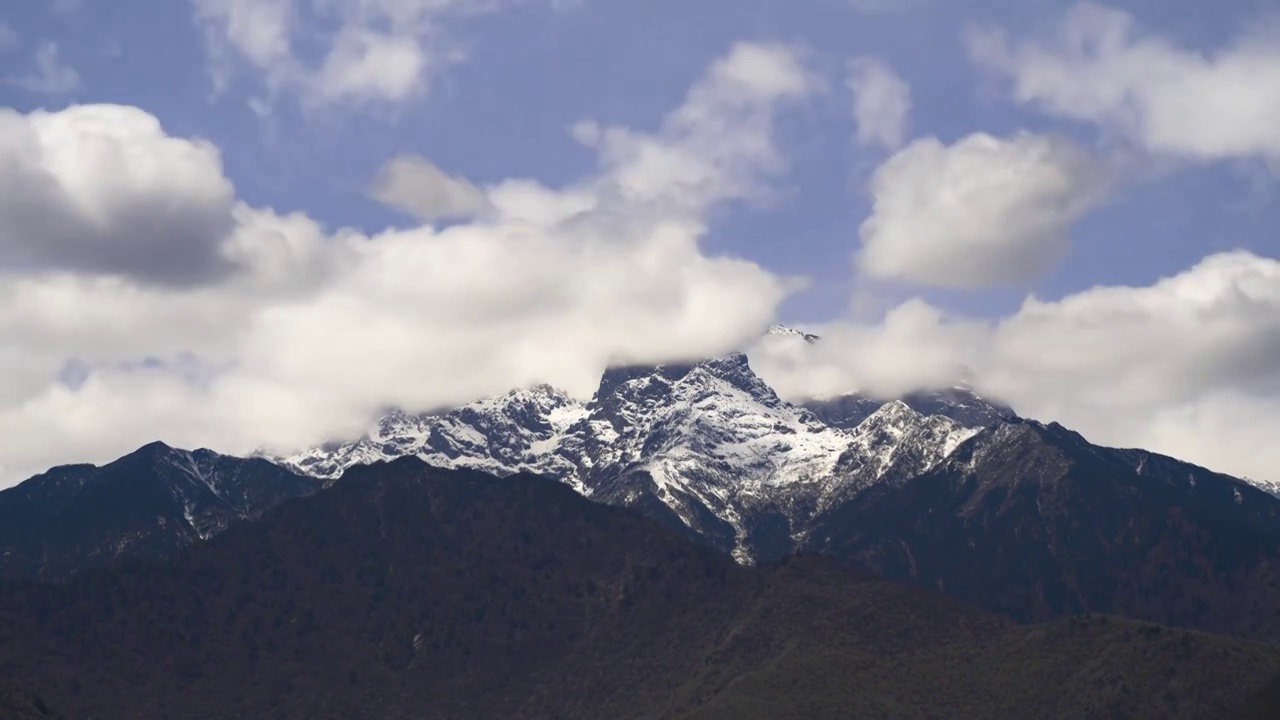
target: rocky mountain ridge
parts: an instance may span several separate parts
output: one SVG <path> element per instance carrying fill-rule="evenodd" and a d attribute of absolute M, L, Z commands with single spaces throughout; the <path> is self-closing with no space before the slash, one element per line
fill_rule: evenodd
<path fill-rule="evenodd" d="M 635 508 L 708 542 L 745 563 L 768 561 L 814 544 L 809 537 L 819 517 L 878 484 L 898 486 L 939 466 L 967 441 L 984 432 L 999 437 L 998 429 L 1023 422 L 1009 406 L 983 398 L 964 386 L 918 391 L 889 401 L 853 394 L 798 404 L 785 402 L 753 371 L 745 353 L 733 353 L 724 357 L 688 364 L 606 370 L 591 400 L 579 401 L 549 386 L 521 389 L 438 414 L 389 413 L 362 438 L 272 460 L 299 473 L 331 481 L 351 466 L 412 455 L 438 467 L 476 469 L 502 476 L 528 472 L 558 479 L 596 501 Z M 1208 471 L 1146 451 L 1115 451 L 1117 458 L 1128 457 L 1139 475 L 1146 465 L 1188 479 Z M 768 333 L 816 344 L 818 336 L 775 325 Z M 1275 496 L 1280 487 L 1253 484 Z"/>
<path fill-rule="evenodd" d="M 239 521 L 257 517 L 286 499 L 310 494 L 322 486 L 320 481 L 293 473 L 265 460 L 236 458 L 207 450 L 185 451 L 155 442 L 104 466 L 72 465 L 54 468 L 0 494 L 0 577 L 59 580 L 87 567 L 106 564 L 120 559 L 166 557 L 186 546 L 213 537 Z"/>
<path fill-rule="evenodd" d="M 439 414 L 388 413 L 369 433 L 354 442 L 319 448 L 275 460 L 294 471 L 331 481 L 353 465 L 413 455 L 439 467 L 477 469 L 503 476 L 527 471 L 559 479 L 588 497 L 611 504 L 639 507 L 679 527 L 685 527 L 744 562 L 781 556 L 802 540 L 806 523 L 817 513 L 887 477 L 910 477 L 934 466 L 979 429 L 940 414 L 922 415 L 903 401 L 884 402 L 856 423 L 830 424 L 810 409 L 783 401 L 751 369 L 745 353 L 690 364 L 609 369 L 591 400 L 579 402 L 548 386 L 518 390 Z M 974 395 L 956 393 L 965 403 L 933 404 L 939 412 L 953 406 L 971 413 L 974 406 L 997 408 Z"/>

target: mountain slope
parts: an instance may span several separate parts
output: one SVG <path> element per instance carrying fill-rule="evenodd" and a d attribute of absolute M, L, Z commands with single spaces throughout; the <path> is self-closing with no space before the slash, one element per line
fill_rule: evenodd
<path fill-rule="evenodd" d="M 255 517 L 285 499 L 312 492 L 320 486 L 314 479 L 294 474 L 261 459 L 249 460 L 220 455 L 207 450 L 185 451 L 154 443 L 103 467 L 80 465 L 58 467 L 0 493 L 0 577 L 60 579 L 84 568 L 133 557 L 165 557 L 190 544 L 217 534 L 238 520 Z"/>
<path fill-rule="evenodd" d="M 1149 452 L 1100 448 L 1061 426 L 1017 420 L 983 431 L 934 468 L 896 487 L 875 486 L 815 520 L 808 548 L 863 563 L 889 577 L 922 583 L 1012 617 L 1030 621 L 1086 611 L 1118 614 L 1163 623 L 1273 640 L 1280 638 L 1280 501 L 1243 482 Z"/>
<path fill-rule="evenodd" d="M 778 567 L 746 568 L 632 512 L 591 503 L 561 484 L 526 475 L 503 481 L 476 473 L 434 470 L 413 459 L 355 469 L 328 490 L 284 504 L 257 522 L 238 523 L 211 541 L 186 548 L 172 563 L 131 565 L 81 574 L 64 585 L 11 586 L 0 593 L 0 674 L 59 701 L 72 716 L 110 719 L 262 717 L 280 718 L 837 718 L 1049 718 L 1110 717 L 1211 718 L 1239 705 L 1280 671 L 1280 649 L 1102 617 L 1024 628 L 924 589 L 893 583 L 816 558 L 796 558 Z"/>

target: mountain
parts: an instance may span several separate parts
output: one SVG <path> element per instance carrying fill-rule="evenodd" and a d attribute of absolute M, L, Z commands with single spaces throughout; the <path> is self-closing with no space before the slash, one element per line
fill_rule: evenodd
<path fill-rule="evenodd" d="M 1216 718 L 1241 705 L 1280 672 L 1280 648 L 1108 617 L 1077 617 L 1028 628 L 929 590 L 893 582 L 816 557 L 799 557 L 771 567 L 747 567 L 629 510 L 589 502 L 564 484 L 524 474 L 503 480 L 472 471 L 446 471 L 406 459 L 354 469 L 327 490 L 286 502 L 255 521 L 237 523 L 207 542 L 189 545 L 168 562 L 137 561 L 79 574 L 64 583 L 0 586 L 0 676 L 51 699 L 76 718 L 472 718 L 888 718 Z"/>
<path fill-rule="evenodd" d="M 792 551 L 803 539 L 809 519 L 863 487 L 885 478 L 913 476 L 940 460 L 974 431 L 942 416 L 925 417 L 897 403 L 886 403 L 856 428 L 830 427 L 807 409 L 784 402 L 751 370 L 745 354 L 684 365 L 611 369 L 603 375 L 594 399 L 581 403 L 548 386 L 521 389 L 437 415 L 391 412 L 360 440 L 317 448 L 267 465 L 264 458 L 242 460 L 206 451 L 187 452 L 156 443 L 101 469 L 83 465 L 56 468 L 0 495 L 0 576 L 54 578 L 127 556 L 164 556 L 189 543 L 212 536 L 236 520 L 255 516 L 284 499 L 311 492 L 355 465 L 413 455 L 440 467 L 469 468 L 501 475 L 530 472 L 560 479 L 596 501 L 635 507 L 746 562 L 776 559 Z"/>
<path fill-rule="evenodd" d="M 926 416 L 944 416 L 966 427 L 975 428 L 989 427 L 1002 421 L 1017 418 L 1016 413 L 1006 405 L 981 397 L 967 386 L 961 385 L 943 389 L 908 393 L 899 400 L 916 412 Z M 803 406 L 829 425 L 840 428 L 854 428 L 883 405 L 887 401 L 860 394 L 846 394 L 823 399 L 804 401 Z"/>
<path fill-rule="evenodd" d="M 859 393 L 851 393 L 807 400 L 801 404 L 825 423 L 833 427 L 851 429 L 873 414 L 890 399 L 898 399 L 920 414 L 927 416 L 940 415 L 972 428 L 986 427 L 1017 416 L 1006 404 L 980 397 L 966 383 L 947 388 L 914 391 L 900 398 L 879 398 Z M 774 323 L 766 330 L 765 337 L 782 338 L 811 345 L 821 342 L 821 336 Z"/>
<path fill-rule="evenodd" d="M 286 467 L 330 481 L 355 464 L 412 455 L 441 467 L 478 469 L 500 475 L 528 472 L 558 478 L 594 500 L 638 509 L 675 527 L 687 530 L 745 562 L 774 559 L 792 551 L 810 517 L 838 500 L 885 477 L 911 475 L 929 468 L 976 431 L 941 415 L 925 417 L 899 402 L 884 403 L 854 428 L 832 427 L 808 410 L 783 401 L 751 369 L 745 354 L 737 354 L 693 364 L 611 369 L 604 374 L 593 398 L 583 404 L 547 386 L 519 390 L 438 415 L 388 414 L 370 433 L 355 442 L 315 449 L 277 461 Z"/>
<path fill-rule="evenodd" d="M 888 577 L 941 589 L 989 610 L 1027 622 L 1096 611 L 1253 638 L 1279 637 L 1280 501 L 1242 481 L 1150 452 L 1101 448 L 1057 425 L 1037 424 L 959 387 L 882 403 L 851 428 L 825 421 L 811 409 L 784 402 L 752 371 L 747 357 L 739 353 L 699 363 L 609 369 L 589 402 L 578 401 L 548 386 L 525 388 L 439 414 L 390 413 L 358 441 L 317 448 L 273 464 L 152 445 L 103 468 L 72 466 L 53 470 L 0 495 L 0 576 L 52 579 L 128 557 L 165 557 L 292 497 L 309 494 L 357 465 L 414 455 L 438 467 L 478 470 L 501 476 L 535 474 L 557 479 L 591 500 L 631 508 L 748 564 L 773 562 L 799 549 L 855 561 Z"/>
<path fill-rule="evenodd" d="M 565 434 L 576 427 L 587 413 L 585 407 L 554 388 L 543 385 L 512 391 L 504 395 L 468 404 L 441 415 L 421 414 L 415 415 L 396 410 L 381 418 L 367 434 L 354 442 L 336 443 L 312 449 L 293 456 L 272 459 L 285 467 L 330 482 L 336 480 L 348 467 L 407 456 L 417 456 L 439 467 L 476 469 L 502 475 L 526 472 L 557 476 L 567 480 L 578 469 L 570 458 L 557 451 Z"/>
<path fill-rule="evenodd" d="M 799 549 L 855 561 L 889 577 L 945 590 L 993 612 L 1023 620 L 1040 620 L 1084 612 L 1102 612 L 1253 638 L 1277 639 L 1280 501 L 1243 481 L 1146 451 L 1102 448 L 1055 424 L 1027 420 L 961 387 L 877 403 L 875 409 L 850 427 L 854 414 L 828 421 L 810 409 L 782 401 L 739 353 L 698 363 L 609 369 L 590 400 L 582 402 L 546 386 L 523 389 L 438 414 L 390 413 L 360 440 L 317 448 L 272 464 L 152 445 L 105 468 L 61 467 L 0 495 L 0 576 L 54 579 L 127 557 L 164 557 L 291 497 L 308 494 L 361 464 L 414 455 L 438 467 L 480 470 L 496 475 L 536 474 L 557 479 L 591 500 L 633 509 L 748 564 L 773 562 Z"/>
<path fill-rule="evenodd" d="M 238 520 L 257 517 L 283 500 L 315 491 L 321 484 L 260 459 L 244 459 L 220 455 L 209 450 L 183 451 L 156 442 L 105 466 L 75 465 L 58 467 L 0 493 L 0 577 L 16 578 L 61 579 L 81 569 L 126 558 L 166 557 L 185 546 L 216 535 Z"/>
<path fill-rule="evenodd" d="M 1244 477 L 1243 481 L 1275 497 L 1280 498 L 1280 481 L 1265 479 L 1259 479 Z"/>
<path fill-rule="evenodd" d="M 413 455 L 443 467 L 473 467 L 502 476 L 527 471 L 558 479 L 592 500 L 636 509 L 747 563 L 771 562 L 798 549 L 855 560 L 891 578 L 926 584 L 1016 619 L 1040 620 L 1082 612 L 1110 613 L 1249 637 L 1280 639 L 1279 597 L 1274 584 L 1280 565 L 1280 501 L 1248 483 L 1150 452 L 1098 447 L 1056 424 L 1041 425 L 959 387 L 886 402 L 850 397 L 826 406 L 826 416 L 783 401 L 752 371 L 746 355 L 683 365 L 611 369 L 605 373 L 592 400 L 580 403 L 546 386 L 517 391 L 436 416 L 393 414 L 359 442 L 310 451 L 281 463 L 328 479 L 355 463 Z"/>
<path fill-rule="evenodd" d="M 1082 612 L 1100 612 L 1275 641 L 1280 637 L 1280 501 L 1242 481 L 1146 451 L 1101 448 L 1059 425 L 1017 419 L 980 432 L 935 466 L 897 486 L 876 485 L 814 519 L 806 549 L 857 561 L 889 577 L 921 583 L 1019 620 L 1039 620 Z"/>
<path fill-rule="evenodd" d="M 776 323 L 771 325 L 766 329 L 765 336 L 794 338 L 811 344 L 817 342 L 821 339 L 820 336 Z"/>

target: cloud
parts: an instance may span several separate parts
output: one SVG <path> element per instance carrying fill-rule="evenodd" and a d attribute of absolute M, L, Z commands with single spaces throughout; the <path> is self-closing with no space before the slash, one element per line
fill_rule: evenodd
<path fill-rule="evenodd" d="M 382 203 L 425 221 L 446 218 L 467 218 L 479 215 L 489 207 L 489 200 L 485 191 L 462 178 L 450 176 L 426 158 L 414 155 L 403 155 L 388 161 L 379 172 L 369 191 L 370 197 Z"/>
<path fill-rule="evenodd" d="M 76 70 L 61 60 L 57 43 L 50 41 L 43 41 L 38 46 L 33 57 L 33 68 L 31 72 L 15 80 L 16 84 L 31 92 L 49 96 L 67 95 L 79 89 L 81 85 L 81 78 Z"/>
<path fill-rule="evenodd" d="M 464 57 L 460 48 L 450 42 L 443 28 L 465 17 L 491 13 L 516 0 L 362 0 L 358 2 L 333 2 L 329 0 L 192 0 L 197 20 L 204 26 L 215 90 L 221 90 L 230 84 L 239 67 L 247 66 L 259 74 L 271 96 L 292 91 L 310 108 L 338 104 L 400 103 L 426 94 L 437 70 Z M 318 59 L 310 50 L 318 44 Z"/>
<path fill-rule="evenodd" d="M 809 96 L 820 83 L 803 67 L 795 51 L 781 44 L 738 43 L 690 90 L 684 104 L 665 119 L 657 135 L 643 135 L 624 128 L 602 129 L 590 122 L 575 125 L 574 136 L 599 150 L 603 171 L 608 178 L 606 192 L 626 202 L 697 209 L 719 201 L 757 197 L 764 189 L 761 183 L 786 164 L 771 140 L 776 104 L 783 102 L 797 102 Z M 734 123 L 725 125 L 718 119 L 732 116 Z"/>
<path fill-rule="evenodd" d="M 1002 381 L 1010 392 L 1025 393 L 1028 389 L 1017 383 L 1031 384 L 1029 373 L 1048 372 L 1065 380 L 1071 391 L 1036 388 L 1037 393 L 1054 395 L 1060 404 L 1104 406 L 1113 403 L 1141 406 L 1185 403 L 1207 391 L 1244 390 L 1271 391 L 1280 377 L 1280 262 L 1245 252 L 1215 254 L 1182 273 L 1147 287 L 1098 287 L 1049 303 L 1030 298 L 1017 314 L 1003 321 L 997 329 L 995 349 L 1010 380 Z"/>
<path fill-rule="evenodd" d="M 193 0 L 198 19 L 205 23 L 211 49 L 220 52 L 231 50 L 241 53 L 248 62 L 269 73 L 286 73 L 293 62 L 291 34 L 296 11 L 293 0 Z"/>
<path fill-rule="evenodd" d="M 874 211 L 860 228 L 861 246 L 855 260 L 860 271 L 871 276 L 934 286 L 968 288 L 1028 282 L 1046 270 L 1064 251 L 1070 225 L 1099 200 L 1106 185 L 1106 175 L 1089 155 L 1064 139 L 1023 133 L 1002 139 L 978 132 L 947 146 L 935 138 L 918 139 L 880 165 L 869 182 Z"/>
<path fill-rule="evenodd" d="M 805 328 L 820 335 L 820 343 L 796 342 L 793 336 L 765 336 L 748 351 L 753 368 L 784 398 L 795 400 L 826 397 L 855 391 L 886 398 L 897 397 L 917 389 L 943 387 L 968 379 L 973 356 L 987 338 L 990 329 L 982 322 L 954 318 L 918 298 L 889 309 L 877 322 L 839 321 Z"/>
<path fill-rule="evenodd" d="M 172 216 L 196 216 L 169 230 L 209 227 L 206 217 L 228 212 L 233 222 L 221 232 L 178 241 L 200 264 L 212 248 L 236 270 L 201 283 L 153 283 L 155 272 L 111 272 L 70 252 L 43 257 L 44 269 L 10 276 L 0 288 L 0 427 L 7 484 L 57 462 L 107 460 L 153 439 L 232 452 L 301 446 L 358 432 L 387 405 L 426 410 L 546 381 L 587 396 L 608 363 L 670 361 L 723 353 L 761 331 L 794 285 L 747 260 L 705 254 L 699 246 L 709 214 L 724 203 L 761 196 L 784 164 L 772 141 L 773 116 L 808 96 L 811 81 L 792 53 L 772 45 L 740 45 L 715 64 L 653 133 L 600 127 L 599 171 L 559 189 L 528 179 L 508 179 L 487 189 L 490 211 L 442 230 L 426 226 L 380 232 L 328 231 L 303 213 L 284 214 L 235 202 L 216 188 L 229 188 L 207 143 L 164 136 L 155 120 L 137 109 L 75 108 L 59 113 L 6 114 L 6 152 L 22 153 L 13 187 L 35 186 L 30 177 L 45 177 L 43 193 L 12 205 L 32 228 L 56 221 L 70 210 L 106 220 L 151 216 L 163 228 Z M 90 160 L 73 175 L 64 163 L 81 156 Z"/>
<path fill-rule="evenodd" d="M 1061 422 L 1099 443 L 1147 448 L 1200 463 L 1217 470 L 1263 478 L 1280 479 L 1280 448 L 1262 439 L 1280 424 L 1280 261 L 1240 251 L 1212 255 L 1189 269 L 1148 286 L 1094 287 L 1051 302 L 1029 298 L 1017 312 L 995 321 L 949 314 L 918 299 L 896 307 L 876 322 L 843 321 L 812 329 L 825 337 L 813 346 L 772 341 L 752 350 L 753 367 L 784 396 L 792 399 L 830 395 L 857 390 L 888 397 L 913 389 L 968 381 L 980 392 L 1005 400 L 1024 416 Z"/>
<path fill-rule="evenodd" d="M 861 145 L 878 145 L 892 150 L 900 146 L 907 134 L 911 103 L 909 86 L 885 62 L 872 58 L 855 58 L 849 62 L 848 86 L 854 97 L 854 118 L 857 125 L 856 140 Z"/>
<path fill-rule="evenodd" d="M 410 37 L 394 37 L 364 28 L 347 28 L 340 32 L 313 83 L 317 96 L 328 102 L 371 99 L 376 100 L 401 101 L 424 89 L 429 67 L 434 63 L 418 40 Z"/>
<path fill-rule="evenodd" d="M 965 35 L 971 57 L 980 65 L 1010 80 L 1014 99 L 1055 116 L 1099 125 L 1154 152 L 1204 161 L 1258 156 L 1280 160 L 1280 67 L 1280 25 L 1261 23 L 1255 30 L 1210 53 L 1191 50 L 1142 30 L 1128 13 L 1091 3 L 1082 3 L 1066 13 L 1051 36 L 1012 44 L 1000 28 L 975 26 Z"/>
<path fill-rule="evenodd" d="M 154 117 L 134 108 L 106 105 L 74 106 L 60 112 L 35 111 L 25 116 L 10 110 L 0 110 L 0 192 L 0 278 L 20 272 L 63 271 L 123 276 L 142 283 L 189 283 L 207 280 L 230 270 L 233 264 L 220 253 L 220 244 L 232 228 L 233 189 L 223 176 L 218 150 L 208 143 L 167 137 Z"/>

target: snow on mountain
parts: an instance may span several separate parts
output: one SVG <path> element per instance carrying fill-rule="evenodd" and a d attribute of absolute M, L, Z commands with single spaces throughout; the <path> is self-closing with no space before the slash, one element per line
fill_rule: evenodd
<path fill-rule="evenodd" d="M 711 540 L 742 559 L 777 554 L 801 539 L 810 518 L 878 482 L 903 482 L 934 467 L 981 430 L 1018 417 L 1007 405 L 982 397 L 966 385 L 914 392 L 890 402 L 853 393 L 797 405 L 784 402 L 752 370 L 744 353 L 690 364 L 608 369 L 593 397 L 584 403 L 546 385 L 516 390 L 441 413 L 410 414 L 393 410 L 356 441 L 319 447 L 274 461 L 293 470 L 331 482 L 350 466 L 413 455 L 440 467 L 477 469 L 502 476 L 525 472 L 554 477 L 601 502 L 636 507 Z M 819 336 L 774 324 L 766 333 L 816 343 Z M 1249 482 L 1280 497 L 1280 483 Z"/>
<path fill-rule="evenodd" d="M 1012 409 L 1000 402 L 982 397 L 965 384 L 943 389 L 915 391 L 899 399 L 915 411 L 927 416 L 938 415 L 947 417 L 967 427 L 976 428 L 991 426 L 1017 416 Z M 886 401 L 856 393 L 806 401 L 802 404 L 831 426 L 849 428 L 855 427 L 881 407 Z"/>
<path fill-rule="evenodd" d="M 476 469 L 499 475 L 527 472 L 564 478 L 581 491 L 586 491 L 574 481 L 577 468 L 557 450 L 570 428 L 586 415 L 586 407 L 551 387 L 543 385 L 511 392 L 465 405 L 443 414 L 410 414 L 395 410 L 387 414 L 364 436 L 353 442 L 318 447 L 277 461 L 291 469 L 330 481 L 336 479 L 347 467 L 413 455 L 439 467 Z"/>
<path fill-rule="evenodd" d="M 826 426 L 809 412 L 781 401 L 749 368 L 745 355 L 738 354 L 684 367 L 668 367 L 613 383 L 607 381 L 590 405 L 593 418 L 604 420 L 612 431 L 609 443 L 596 443 L 601 449 L 584 481 L 603 501 L 631 505 L 644 502 L 646 494 L 663 503 L 683 524 L 702 533 L 716 535 L 702 517 L 707 514 L 727 527 L 725 542 L 742 559 L 749 559 L 750 520 L 756 509 L 785 496 L 791 500 L 813 494 L 831 478 L 840 457 L 852 440 L 851 433 Z"/>
<path fill-rule="evenodd" d="M 950 418 L 939 415 L 925 416 L 903 401 L 890 401 L 854 428 L 855 440 L 840 458 L 839 472 L 842 482 L 824 500 L 824 507 L 832 504 L 875 483 L 889 479 L 906 480 L 930 469 L 949 456 L 961 443 L 977 434 L 982 428 L 968 427 Z"/>
<path fill-rule="evenodd" d="M 982 397 L 970 386 L 962 383 L 951 387 L 936 389 L 921 389 L 897 398 L 873 397 L 862 393 L 854 392 L 805 400 L 801 404 L 827 424 L 839 428 L 852 429 L 879 409 L 890 399 L 898 399 L 914 410 L 926 416 L 943 415 L 971 428 L 987 427 L 1017 416 L 1011 408 L 999 401 Z M 822 343 L 822 336 L 775 324 L 765 331 L 766 338 L 779 338 L 797 348 Z"/>
<path fill-rule="evenodd" d="M 712 539 L 744 561 L 780 552 L 802 533 L 803 522 L 835 499 L 887 477 L 922 472 L 943 459 L 973 431 L 946 417 L 926 417 L 902 403 L 888 403 L 855 428 L 833 427 L 807 409 L 783 401 L 751 369 L 745 354 L 738 353 L 693 364 L 611 369 L 605 373 L 592 400 L 581 403 L 548 386 L 518 390 L 439 414 L 390 413 L 363 437 L 351 443 L 316 448 L 278 461 L 283 466 L 331 481 L 352 465 L 415 455 L 437 466 L 474 468 L 501 475 L 529 472 L 558 478 L 584 494 L 611 504 L 638 506 Z M 763 525 L 775 529 L 777 537 L 755 537 Z"/>
<path fill-rule="evenodd" d="M 604 465 L 621 465 L 649 471 L 664 488 L 690 473 L 716 470 L 737 471 L 732 485 L 750 488 L 773 484 L 803 482 L 827 476 L 833 471 L 836 459 L 849 442 L 848 434 L 828 427 L 810 413 L 781 401 L 748 367 L 745 355 L 735 354 L 728 357 L 629 380 L 612 388 L 612 397 L 602 402 L 599 396 L 592 402 L 594 414 L 609 418 L 617 434 L 617 443 L 602 459 Z"/>
<path fill-rule="evenodd" d="M 1280 499 L 1280 481 L 1270 480 L 1263 480 L 1244 477 L 1243 481 Z"/>
<path fill-rule="evenodd" d="M 770 337 L 793 337 L 801 339 L 809 343 L 813 343 L 820 340 L 820 336 L 778 324 L 772 324 L 766 329 L 765 336 Z"/>

